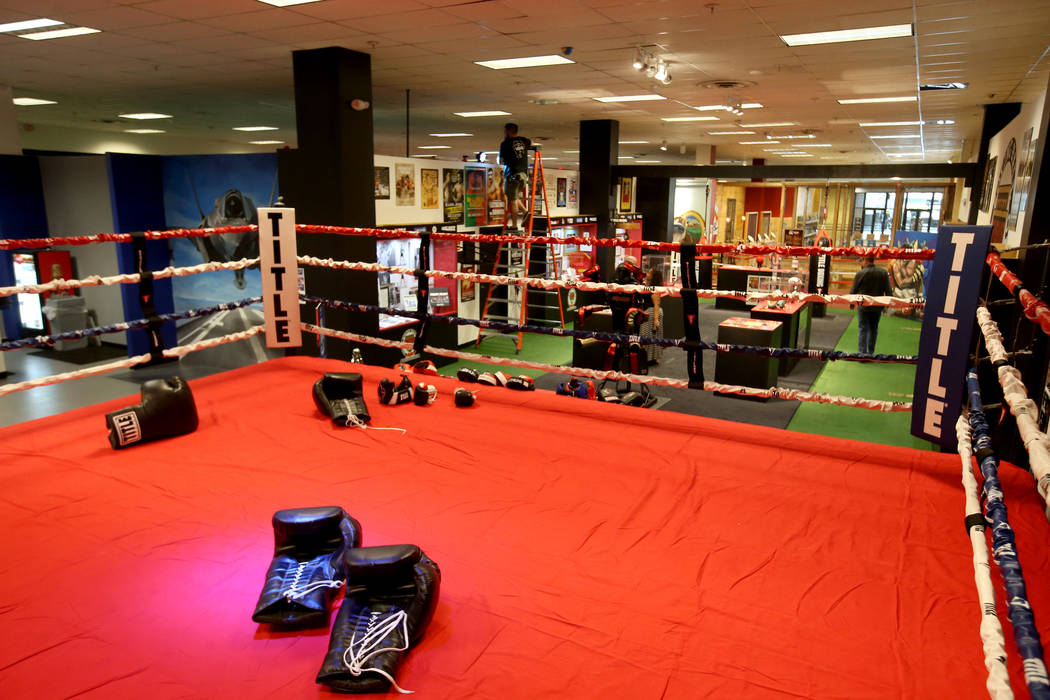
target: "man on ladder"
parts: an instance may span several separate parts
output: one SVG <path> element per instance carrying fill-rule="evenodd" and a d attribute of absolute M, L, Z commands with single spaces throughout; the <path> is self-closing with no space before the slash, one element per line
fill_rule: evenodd
<path fill-rule="evenodd" d="M 505 183 L 505 192 L 509 224 L 506 232 L 510 234 L 522 232 L 518 224 L 520 203 L 522 194 L 525 190 L 528 179 L 528 154 L 532 144 L 529 139 L 518 135 L 518 124 L 508 122 L 505 126 L 505 138 L 500 145 L 499 154 L 500 164 L 504 167 Z"/>

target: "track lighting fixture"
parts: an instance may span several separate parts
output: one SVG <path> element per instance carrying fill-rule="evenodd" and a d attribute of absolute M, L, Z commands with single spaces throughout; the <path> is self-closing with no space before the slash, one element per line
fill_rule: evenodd
<path fill-rule="evenodd" d="M 663 59 L 659 58 L 648 50 L 642 47 L 637 47 L 632 67 L 642 73 L 648 78 L 653 79 L 665 85 L 670 84 L 672 80 L 669 63 Z"/>
<path fill-rule="evenodd" d="M 666 151 L 665 152 L 668 150 L 668 146 L 666 140 L 663 140 L 658 148 L 662 151 Z"/>

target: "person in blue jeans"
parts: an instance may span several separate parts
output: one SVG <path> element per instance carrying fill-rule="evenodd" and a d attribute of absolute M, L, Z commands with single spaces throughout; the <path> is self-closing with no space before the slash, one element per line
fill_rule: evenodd
<path fill-rule="evenodd" d="M 861 260 L 862 268 L 854 277 L 850 293 L 874 296 L 892 296 L 892 289 L 888 272 L 883 268 L 876 265 L 873 257 L 866 257 Z M 866 306 L 859 306 L 858 311 L 858 353 L 874 354 L 878 332 L 878 328 L 884 307 Z"/>

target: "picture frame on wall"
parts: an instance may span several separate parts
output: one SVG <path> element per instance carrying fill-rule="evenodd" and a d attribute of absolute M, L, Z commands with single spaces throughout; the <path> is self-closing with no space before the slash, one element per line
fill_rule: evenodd
<path fill-rule="evenodd" d="M 620 178 L 620 193 L 619 212 L 630 212 L 632 209 L 633 179 L 628 177 Z"/>
<path fill-rule="evenodd" d="M 561 207 L 567 207 L 567 178 L 557 178 L 556 183 L 556 206 Z"/>
<path fill-rule="evenodd" d="M 415 186 L 415 166 L 412 164 L 402 164 L 398 163 L 395 168 L 396 182 L 396 206 L 414 206 L 416 201 Z"/>
<path fill-rule="evenodd" d="M 439 174 L 437 169 L 430 169 L 422 168 L 420 172 L 421 196 L 421 208 L 426 209 L 437 209 L 439 205 Z"/>
<path fill-rule="evenodd" d="M 377 200 L 390 200 L 390 168 L 378 166 L 374 168 L 374 198 Z"/>
<path fill-rule="evenodd" d="M 476 297 L 476 283 L 472 280 L 460 280 L 460 302 L 467 302 L 474 301 Z M 460 270 L 465 273 L 474 273 L 476 270 L 474 265 L 463 265 Z"/>
<path fill-rule="evenodd" d="M 993 199 L 993 195 L 992 191 L 995 185 L 995 179 L 998 156 L 993 156 L 987 161 L 980 203 L 979 204 L 979 210 L 985 212 L 989 211 Z"/>

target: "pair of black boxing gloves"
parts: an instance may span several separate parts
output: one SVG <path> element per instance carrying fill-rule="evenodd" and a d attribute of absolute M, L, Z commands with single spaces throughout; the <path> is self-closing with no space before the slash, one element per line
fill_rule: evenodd
<path fill-rule="evenodd" d="M 252 620 L 282 628 L 314 628 L 328 626 L 331 603 L 338 589 L 345 586 L 344 598 L 331 631 L 330 644 L 315 681 L 343 693 L 387 692 L 391 687 L 405 693 L 394 680 L 403 655 L 420 641 L 437 605 L 441 577 L 439 567 L 415 545 L 361 547 L 361 524 L 338 506 L 277 510 L 272 519 L 276 547 Z"/>

